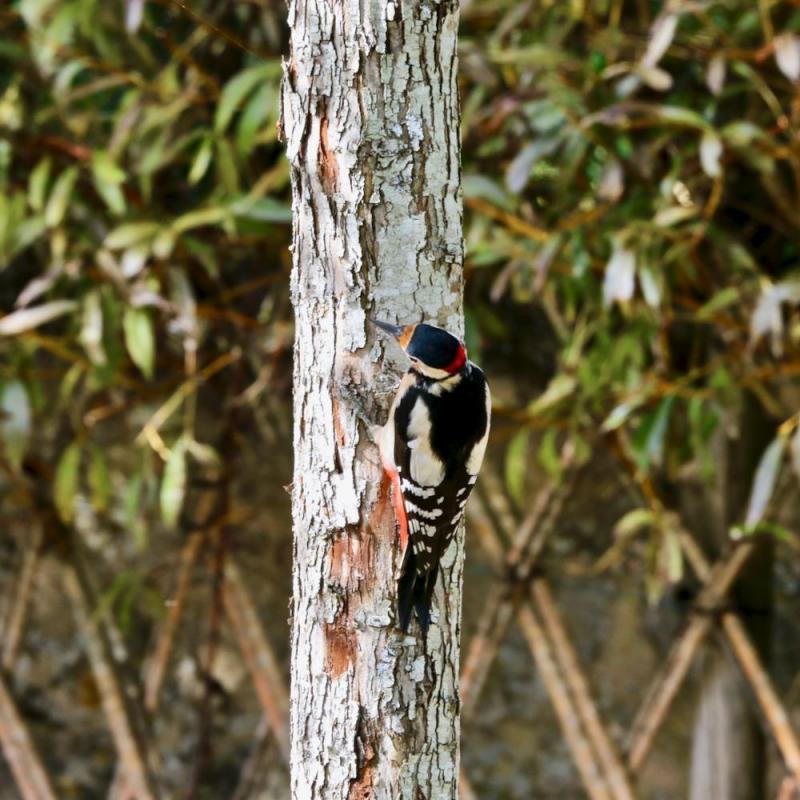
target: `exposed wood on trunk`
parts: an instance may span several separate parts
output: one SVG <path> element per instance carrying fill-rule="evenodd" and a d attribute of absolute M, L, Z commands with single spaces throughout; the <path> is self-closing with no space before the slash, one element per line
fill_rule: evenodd
<path fill-rule="evenodd" d="M 285 66 L 282 123 L 292 175 L 294 224 L 292 291 L 296 316 L 295 371 L 294 573 L 292 647 L 292 787 L 294 799 L 365 798 L 407 800 L 456 798 L 459 767 L 458 680 L 462 536 L 446 555 L 434 602 L 434 623 L 424 643 L 416 635 L 402 636 L 394 627 L 397 560 L 395 522 L 377 453 L 357 412 L 361 402 L 370 416 L 384 413 L 404 365 L 393 348 L 381 364 L 383 345 L 367 326 L 366 313 L 406 323 L 426 319 L 462 334 L 462 245 L 456 45 L 458 6 L 456 1 L 365 4 L 350 0 L 292 0 L 289 9 L 292 54 Z"/>

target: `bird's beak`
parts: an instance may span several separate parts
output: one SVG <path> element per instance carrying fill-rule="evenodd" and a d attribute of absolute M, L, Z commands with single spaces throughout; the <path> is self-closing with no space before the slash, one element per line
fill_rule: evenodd
<path fill-rule="evenodd" d="M 390 334 L 398 340 L 405 330 L 404 326 L 397 325 L 369 318 L 369 320 L 372 324 Z"/>

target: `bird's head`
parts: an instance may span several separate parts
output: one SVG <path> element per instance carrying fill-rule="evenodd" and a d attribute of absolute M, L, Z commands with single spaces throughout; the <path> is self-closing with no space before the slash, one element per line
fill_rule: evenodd
<path fill-rule="evenodd" d="M 394 336 L 411 361 L 413 369 L 432 380 L 443 380 L 460 372 L 467 362 L 467 355 L 465 346 L 458 338 L 441 328 L 423 323 L 401 326 L 375 320 L 370 320 L 378 327 Z"/>

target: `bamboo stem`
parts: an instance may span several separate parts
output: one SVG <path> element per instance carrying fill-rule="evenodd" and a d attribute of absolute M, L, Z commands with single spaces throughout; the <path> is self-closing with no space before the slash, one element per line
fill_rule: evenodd
<path fill-rule="evenodd" d="M 575 703 L 576 707 L 608 778 L 613 797 L 617 800 L 633 800 L 635 795 L 621 758 L 605 729 L 590 693 L 587 680 L 580 666 L 578 657 L 562 621 L 548 585 L 544 578 L 537 578 L 532 583 L 530 593 L 540 612 L 546 633 L 553 647 L 554 653 Z"/>
<path fill-rule="evenodd" d="M 631 728 L 628 751 L 628 768 L 633 773 L 638 772 L 643 765 L 659 730 L 685 678 L 695 654 L 711 629 L 713 620 L 709 613 L 695 615 L 682 635 L 673 646 L 664 667 L 651 686 Z M 698 609 L 710 612 L 717 608 L 752 553 L 753 543 L 747 542 L 733 550 L 729 557 L 719 562 L 710 573 L 708 581 L 700 594 L 697 604 Z"/>
<path fill-rule="evenodd" d="M 49 779 L 24 722 L 17 709 L 12 696 L 1 674 L 0 676 L 0 745 L 6 760 L 23 800 L 56 800 L 56 796 L 51 786 Z"/>

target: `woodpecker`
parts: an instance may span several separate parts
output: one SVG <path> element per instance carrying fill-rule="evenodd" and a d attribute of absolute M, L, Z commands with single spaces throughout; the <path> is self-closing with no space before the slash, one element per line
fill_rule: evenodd
<path fill-rule="evenodd" d="M 392 404 L 387 422 L 377 437 L 384 469 L 392 480 L 393 502 L 399 526 L 401 550 L 404 554 L 398 586 L 398 625 L 407 633 L 413 609 L 424 636 L 430 624 L 430 606 L 441 559 L 456 532 L 482 463 L 489 434 L 491 407 L 490 391 L 483 371 L 468 359 L 464 344 L 454 335 L 438 327 L 423 323 L 401 326 L 374 320 L 375 325 L 395 337 L 410 360 L 410 367 L 402 379 Z"/>

